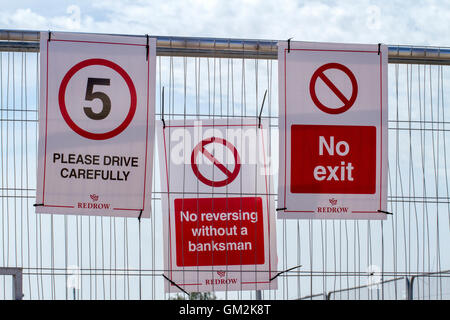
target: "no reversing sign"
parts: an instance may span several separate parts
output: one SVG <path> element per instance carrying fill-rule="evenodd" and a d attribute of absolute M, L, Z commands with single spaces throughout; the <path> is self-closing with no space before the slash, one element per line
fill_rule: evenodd
<path fill-rule="evenodd" d="M 280 162 L 278 198 L 278 218 L 330 219 L 385 219 L 387 192 L 387 48 L 383 45 L 361 45 L 297 42 L 279 42 L 279 92 L 280 114 L 279 120 L 280 134 Z"/>
<path fill-rule="evenodd" d="M 271 171 L 269 163 L 268 121 L 263 121 L 259 127 L 257 119 L 221 119 L 194 121 L 184 120 L 166 120 L 166 127 L 159 123 L 157 125 L 161 172 L 163 219 L 165 275 L 170 280 L 165 283 L 166 292 L 176 292 L 181 288 L 187 292 L 277 289 L 277 279 L 272 280 L 276 273 L 277 267 L 275 213 Z"/>
<path fill-rule="evenodd" d="M 38 171 L 38 184 L 36 200 L 36 213 L 45 213 L 93 215 L 133 217 L 150 217 L 150 205 L 154 135 L 154 99 L 155 77 L 155 39 L 98 35 L 63 33 L 41 33 L 41 76 Z"/>

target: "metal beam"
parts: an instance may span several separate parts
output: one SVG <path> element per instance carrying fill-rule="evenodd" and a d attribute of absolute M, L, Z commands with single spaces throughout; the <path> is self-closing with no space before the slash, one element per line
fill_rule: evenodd
<path fill-rule="evenodd" d="M 278 40 L 260 40 L 238 39 L 215 38 L 181 37 L 155 36 L 157 39 L 157 56 L 207 57 L 230 58 L 271 59 L 277 59 L 278 50 L 277 45 Z M 428 64 L 450 65 L 450 48 L 419 46 L 388 45 L 389 63 Z M 18 30 L 0 30 L 0 51 L 16 51 L 39 52 L 39 41 L 40 31 Z M 126 35 L 129 36 L 144 37 L 144 35 Z"/>
<path fill-rule="evenodd" d="M 388 50 L 389 58 L 389 63 L 397 63 L 420 64 L 431 64 L 450 65 L 450 48 L 429 47 L 403 46 L 389 46 Z"/>

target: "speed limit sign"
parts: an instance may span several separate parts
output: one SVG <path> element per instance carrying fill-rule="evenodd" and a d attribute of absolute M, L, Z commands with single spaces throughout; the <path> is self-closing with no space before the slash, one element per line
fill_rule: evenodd
<path fill-rule="evenodd" d="M 36 202 L 36 213 L 45 213 L 119 216 L 126 217 L 149 217 L 151 188 L 154 135 L 154 109 L 156 39 L 147 37 L 132 37 L 67 33 L 41 33 L 41 84 L 40 101 L 38 183 Z"/>

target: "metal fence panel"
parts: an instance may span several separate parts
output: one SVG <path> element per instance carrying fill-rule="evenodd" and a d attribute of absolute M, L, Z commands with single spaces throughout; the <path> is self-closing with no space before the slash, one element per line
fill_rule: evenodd
<path fill-rule="evenodd" d="M 278 291 L 262 291 L 262 299 L 292 299 L 307 298 L 322 299 L 327 295 L 333 299 L 406 299 L 406 277 L 450 269 L 450 255 L 444 244 L 450 240 L 450 201 L 448 183 L 447 152 L 450 148 L 449 126 L 450 121 L 446 103 L 449 90 L 449 70 L 444 60 L 447 49 L 434 49 L 435 56 L 410 49 L 410 60 L 399 60 L 408 58 L 407 49 L 390 47 L 389 84 L 389 175 L 388 210 L 394 214 L 385 221 L 277 221 L 279 272 L 301 264 L 301 268 L 280 275 Z M 142 219 L 140 227 L 137 219 L 74 216 L 36 215 L 33 208 L 36 185 L 36 165 L 39 77 L 39 52 L 30 52 L 28 44 L 0 52 L 0 161 L 1 173 L 0 266 L 23 268 L 24 299 L 170 299 L 178 296 L 163 292 L 162 225 L 160 173 L 157 153 L 155 157 L 152 205 L 154 211 L 151 219 Z M 223 45 L 221 51 L 207 51 L 194 48 L 195 40 L 185 39 L 190 45 L 188 49 L 175 46 L 175 39 L 161 38 L 157 68 L 157 106 L 161 106 L 161 91 L 165 91 L 165 117 L 172 119 L 193 119 L 229 117 L 256 117 L 266 88 L 268 93 L 262 116 L 270 120 L 271 153 L 276 168 L 278 144 L 277 62 L 270 54 L 273 42 L 267 41 L 267 54 L 241 44 L 245 50 L 238 51 L 239 41 L 235 43 L 217 39 L 208 47 Z M 444 275 L 414 278 L 413 297 L 419 299 L 448 299 L 448 281 Z M 214 293 L 218 299 L 255 299 L 257 294 L 252 291 Z M 367 288 L 370 270 L 376 270 L 384 283 L 378 290 Z M 11 299 L 9 278 L 0 275 L 0 299 Z M 160 121 L 161 110 L 157 110 L 156 121 Z"/>

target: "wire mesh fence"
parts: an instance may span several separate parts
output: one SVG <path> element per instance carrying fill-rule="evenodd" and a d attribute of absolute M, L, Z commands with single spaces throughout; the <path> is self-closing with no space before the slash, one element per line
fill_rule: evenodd
<path fill-rule="evenodd" d="M 450 218 L 449 173 L 447 168 L 450 122 L 446 101 L 449 90 L 449 66 L 424 64 L 391 64 L 389 68 L 389 136 L 388 210 L 394 214 L 385 221 L 341 221 L 277 220 L 278 270 L 283 271 L 299 265 L 303 266 L 280 275 L 278 290 L 262 291 L 262 299 L 430 299 L 449 299 L 450 289 L 447 272 L 450 268 L 450 255 L 445 245 L 450 239 Z M 181 296 L 174 293 L 164 293 L 162 221 L 160 167 L 156 149 L 153 179 L 152 218 L 142 220 L 112 217 L 36 215 L 33 207 L 36 189 L 37 140 L 39 100 L 39 53 L 29 52 L 0 51 L 0 159 L 1 175 L 0 266 L 23 268 L 23 285 L 24 299 L 173 299 Z M 270 121 L 272 165 L 277 168 L 278 140 L 278 113 L 277 60 L 247 56 L 243 53 L 241 57 L 225 58 L 221 57 L 157 56 L 157 88 L 156 105 L 161 107 L 164 90 L 164 118 L 169 119 L 194 119 L 258 117 L 264 92 L 268 92 L 262 117 Z M 254 291 L 215 292 L 216 299 L 255 299 L 258 294 Z M 0 276 L 0 299 L 11 299 L 12 285 L 9 276 Z M 162 113 L 160 108 L 156 113 L 156 121 L 160 121 Z M 277 191 L 277 175 L 272 180 Z"/>

